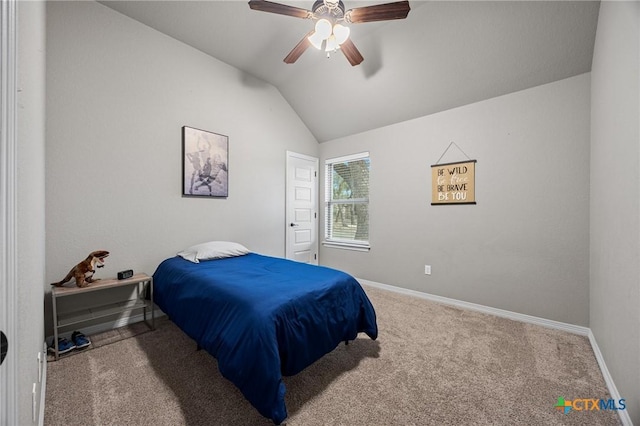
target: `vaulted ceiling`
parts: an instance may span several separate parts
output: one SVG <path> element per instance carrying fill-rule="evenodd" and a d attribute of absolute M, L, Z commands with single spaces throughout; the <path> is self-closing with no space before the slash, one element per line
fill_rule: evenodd
<path fill-rule="evenodd" d="M 410 1 L 411 10 L 406 20 L 351 24 L 351 39 L 365 58 L 362 64 L 353 68 L 339 51 L 327 58 L 325 53 L 309 48 L 295 64 L 284 64 L 283 59 L 313 26 L 313 21 L 251 10 L 245 0 L 219 1 L 100 1 L 107 6 L 277 87 L 320 143 L 330 140 L 449 109 L 577 75 L 590 71 L 600 2 L 583 1 Z M 392 1 L 343 0 L 347 9 Z M 314 0 L 279 2 L 310 10 Z"/>

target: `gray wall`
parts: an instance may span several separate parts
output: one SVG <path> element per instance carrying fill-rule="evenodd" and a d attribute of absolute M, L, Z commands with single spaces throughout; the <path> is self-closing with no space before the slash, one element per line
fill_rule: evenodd
<path fill-rule="evenodd" d="M 49 292 L 49 283 L 60 280 L 74 265 L 95 249 L 106 249 L 112 253 L 99 277 L 115 276 L 117 271 L 127 269 L 152 274 L 159 263 L 189 245 L 215 239 L 239 241 L 255 252 L 284 257 L 284 229 L 285 163 L 287 150 L 315 156 L 318 150 L 317 142 L 292 109 L 275 88 L 219 61 L 97 3 L 91 2 L 48 2 L 47 7 L 47 126 L 46 167 L 47 257 L 45 291 Z M 184 124 L 229 136 L 229 197 L 225 199 L 182 198 L 181 193 L 181 128 Z"/>
<path fill-rule="evenodd" d="M 45 9 L 44 2 L 18 2 L 19 53 L 18 58 L 18 140 L 17 155 L 18 177 L 17 188 L 18 192 L 17 243 L 18 248 L 17 321 L 18 338 L 11 342 L 17 345 L 18 365 L 17 377 L 18 383 L 17 395 L 18 425 L 32 425 L 32 384 L 37 383 L 36 393 L 40 394 L 41 384 L 38 380 L 38 369 L 37 354 L 43 351 L 44 332 L 42 283 L 44 279 L 45 259 L 45 114 Z"/>
<path fill-rule="evenodd" d="M 370 203 L 370 252 L 366 253 L 323 247 L 319 258 L 322 264 L 345 270 L 360 278 L 452 298 L 588 327 L 589 161 L 589 73 L 579 76 L 364 133 L 321 144 L 321 161 L 331 157 L 366 151 L 371 152 Z M 476 161 L 476 205 L 431 206 L 431 165 L 437 162 L 452 140 L 468 155 Z M 467 159 L 454 145 L 440 162 L 458 161 Z M 424 264 L 432 265 L 432 276 L 424 275 Z"/>
<path fill-rule="evenodd" d="M 93 2 L 47 4 L 47 148 L 46 164 L 47 260 L 44 290 L 48 297 L 48 283 L 59 279 L 90 250 L 103 247 L 113 252 L 102 275 L 108 276 L 125 267 L 152 273 L 157 263 L 186 245 L 214 238 L 234 239 L 265 254 L 284 255 L 284 170 L 286 149 L 326 158 L 368 150 L 372 153 L 371 251 L 367 253 L 321 248 L 320 263 L 342 269 L 366 279 L 519 312 L 592 327 L 620 393 L 635 407 L 640 406 L 637 385 L 640 380 L 639 296 L 638 121 L 638 3 L 601 6 L 593 74 L 588 74 L 315 146 L 316 142 L 275 88 Z M 180 128 L 183 124 L 230 135 L 230 197 L 226 200 L 186 199 L 180 197 Z M 477 162 L 477 206 L 430 206 L 430 168 L 452 140 Z M 20 203 L 34 213 L 21 221 L 24 249 L 42 250 L 39 172 L 27 173 L 32 160 L 23 158 L 24 187 L 35 186 L 35 197 Z M 41 336 L 37 317 L 21 326 L 39 335 L 24 353 L 32 352 Z M 31 305 L 27 289 L 20 300 L 31 319 L 40 308 Z M 453 148 L 441 161 L 462 161 L 465 157 Z M 39 164 L 39 136 L 30 155 Z M 23 276 L 41 282 L 39 268 Z M 629 187 L 608 185 L 611 176 Z M 432 265 L 433 275 L 423 275 L 424 264 Z M 31 386 L 33 371 L 19 383 Z M 633 420 L 639 422 L 637 408 L 629 408 Z M 589 129 L 592 137 L 590 175 Z M 43 65 L 34 58 L 37 73 Z M 590 111 L 590 88 L 593 93 L 593 107 Z"/>
<path fill-rule="evenodd" d="M 621 397 L 627 400 L 628 412 L 635 424 L 640 424 L 640 146 L 640 2 L 601 2 L 592 69 L 591 146 L 591 191 L 590 298 L 591 302 L 590 326 Z"/>

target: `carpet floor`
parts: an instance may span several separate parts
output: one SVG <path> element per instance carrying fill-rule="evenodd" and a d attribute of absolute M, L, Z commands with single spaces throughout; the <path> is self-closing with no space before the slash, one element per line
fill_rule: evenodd
<path fill-rule="evenodd" d="M 610 399 L 608 391 L 589 342 L 586 337 L 440 304 L 372 287 L 364 286 L 377 312 L 379 336 L 375 342 L 363 335 L 348 345 L 343 344 L 297 375 L 285 378 L 288 426 L 344 425 L 620 425 L 617 413 L 610 410 L 573 410 L 565 415 L 555 407 L 559 397 L 567 399 Z M 268 425 L 273 423 L 258 414 L 232 383 L 219 374 L 216 360 L 204 351 L 196 351 L 196 344 L 167 319 L 161 319 L 154 331 L 140 333 L 139 325 L 92 337 L 93 348 L 48 363 L 44 424 L 50 426 L 101 425 Z"/>

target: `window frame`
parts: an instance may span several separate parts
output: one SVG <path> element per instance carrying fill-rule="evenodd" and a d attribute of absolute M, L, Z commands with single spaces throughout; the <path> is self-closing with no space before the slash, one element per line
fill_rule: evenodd
<path fill-rule="evenodd" d="M 360 153 L 326 159 L 324 170 L 325 197 L 324 202 L 324 234 L 323 246 L 344 249 L 360 251 L 370 251 L 370 236 L 366 241 L 362 240 L 347 239 L 331 237 L 329 233 L 333 218 L 331 212 L 331 205 L 341 204 L 366 205 L 369 212 L 370 198 L 370 184 L 367 190 L 367 197 L 354 199 L 333 199 L 333 165 L 337 163 L 342 163 L 363 160 L 368 160 L 369 164 L 369 174 L 371 170 L 371 160 L 370 153 L 368 151 Z M 368 223 L 367 233 L 369 233 L 370 227 Z"/>

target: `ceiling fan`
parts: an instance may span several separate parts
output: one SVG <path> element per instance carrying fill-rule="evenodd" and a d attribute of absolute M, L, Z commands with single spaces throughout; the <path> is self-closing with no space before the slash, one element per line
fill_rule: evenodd
<path fill-rule="evenodd" d="M 285 63 L 292 64 L 312 45 L 318 49 L 327 51 L 327 56 L 333 51 L 340 49 L 352 66 L 358 65 L 363 61 L 363 57 L 349 37 L 350 33 L 349 27 L 342 24 L 353 24 L 406 18 L 410 10 L 409 1 L 407 0 L 383 4 L 361 7 L 346 10 L 342 0 L 316 0 L 310 10 L 263 0 L 250 0 L 249 5 L 252 10 L 267 12 L 305 19 L 312 19 L 316 21 L 315 28 L 305 35 L 301 40 L 284 59 Z"/>

